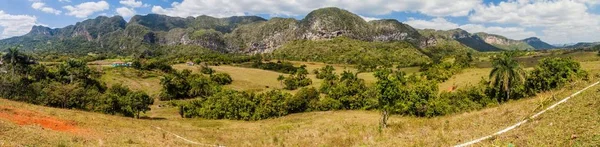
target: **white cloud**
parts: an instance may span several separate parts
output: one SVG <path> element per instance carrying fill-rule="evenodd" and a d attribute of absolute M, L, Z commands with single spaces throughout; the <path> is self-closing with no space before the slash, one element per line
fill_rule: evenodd
<path fill-rule="evenodd" d="M 237 15 L 254 14 L 268 14 L 282 16 L 294 16 L 303 15 L 315 9 L 326 7 L 339 7 L 356 13 L 372 15 L 380 15 L 403 11 L 418 12 L 432 16 L 466 16 L 476 6 L 481 4 L 483 0 L 459 0 L 455 1 L 439 0 L 397 0 L 393 1 L 379 0 L 368 1 L 360 0 L 304 0 L 300 1 L 294 0 L 283 1 L 269 0 L 247 0 L 235 2 L 219 0 L 184 0 L 181 2 L 173 2 L 170 8 L 164 8 L 160 6 L 154 6 L 151 11 L 155 13 L 184 17 L 191 16 L 207 15 L 219 17 L 224 17 Z"/>
<path fill-rule="evenodd" d="M 446 30 L 459 28 L 459 25 L 448 21 L 446 19 L 439 17 L 437 18 L 435 18 L 429 21 L 427 20 L 423 20 L 411 18 L 407 21 L 405 23 L 415 28 L 422 29 L 427 29 Z"/>
<path fill-rule="evenodd" d="M 501 27 L 495 26 L 489 27 L 479 24 L 469 24 L 461 25 L 448 21 L 443 18 L 435 18 L 431 20 L 423 20 L 411 18 L 407 21 L 405 23 L 419 29 L 426 29 L 447 30 L 460 28 L 469 32 L 470 33 L 484 32 L 487 33 L 501 35 L 511 39 L 516 39 L 518 40 L 536 36 L 536 32 L 528 31 L 524 28 L 520 27 Z"/>
<path fill-rule="evenodd" d="M 125 7 L 119 7 L 121 8 L 117 8 L 116 10 L 118 14 L 124 17 L 130 17 L 136 14 L 135 10 Z"/>
<path fill-rule="evenodd" d="M 0 27 L 2 28 L 2 32 L 0 32 L 0 39 L 8 38 L 11 37 L 16 36 L 23 35 L 27 33 L 31 30 L 32 26 L 36 25 L 37 18 L 35 16 L 23 15 L 14 15 L 8 14 L 1 10 L 0 11 Z"/>
<path fill-rule="evenodd" d="M 600 3 L 598 0 L 520 0 L 514 1 L 502 2 L 498 4 L 483 5 L 476 8 L 471 16 L 469 16 L 469 21 L 477 23 L 493 23 L 518 25 L 524 27 L 531 27 L 540 28 L 544 34 L 539 38 L 552 43 L 564 43 L 584 41 L 600 41 L 600 36 L 595 32 L 600 32 L 600 15 L 588 12 L 589 8 Z"/>
<path fill-rule="evenodd" d="M 97 12 L 103 11 L 109 9 L 109 4 L 105 1 L 99 1 L 97 2 L 88 2 L 82 3 L 78 5 L 74 6 L 69 5 L 67 6 L 62 7 L 70 12 L 66 13 L 67 15 L 74 16 L 80 18 L 85 18 Z"/>
<path fill-rule="evenodd" d="M 71 0 L 57 0 L 60 2 L 71 2 Z"/>
<path fill-rule="evenodd" d="M 41 2 L 34 2 L 31 7 L 34 9 L 42 11 L 46 13 L 50 13 L 53 14 L 58 15 L 62 13 L 62 11 L 54 9 L 55 8 L 47 7 L 46 8 L 45 3 Z"/>
<path fill-rule="evenodd" d="M 123 0 L 119 1 L 120 4 L 130 7 L 135 8 L 144 6 L 142 2 L 141 1 L 131 0 Z"/>

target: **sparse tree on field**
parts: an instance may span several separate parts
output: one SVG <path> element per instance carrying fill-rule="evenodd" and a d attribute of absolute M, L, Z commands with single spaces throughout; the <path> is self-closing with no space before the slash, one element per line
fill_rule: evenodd
<path fill-rule="evenodd" d="M 396 82 L 390 77 L 391 71 L 392 70 L 386 69 L 385 69 L 377 71 L 374 75 L 378 80 L 376 84 L 377 86 L 378 96 L 379 108 L 382 112 L 382 118 L 381 122 L 380 127 L 385 128 L 387 127 L 387 123 L 389 116 L 389 114 L 394 104 L 397 99 L 397 96 L 399 92 L 397 88 L 398 87 Z"/>
<path fill-rule="evenodd" d="M 506 94 L 505 100 L 498 100 L 501 101 L 507 101 L 510 97 L 511 88 L 515 85 L 519 83 L 524 83 L 526 74 L 525 72 L 518 62 L 514 58 L 514 52 L 505 52 L 498 57 L 493 59 L 492 64 L 493 62 L 493 69 L 489 76 L 490 81 L 490 85 L 496 87 L 500 87 L 500 90 Z"/>
<path fill-rule="evenodd" d="M 285 77 L 283 75 L 279 75 L 277 79 L 280 83 L 282 85 L 284 85 L 283 82 L 285 79 Z"/>

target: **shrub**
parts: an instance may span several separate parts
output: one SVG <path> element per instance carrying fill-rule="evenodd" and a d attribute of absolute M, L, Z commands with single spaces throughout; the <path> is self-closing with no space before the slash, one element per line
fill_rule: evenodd
<path fill-rule="evenodd" d="M 570 82 L 578 78 L 586 77 L 588 73 L 581 69 L 580 64 L 570 58 L 546 58 L 541 61 L 529 75 L 526 83 L 528 88 L 530 88 L 532 92 L 545 91 L 552 90 L 550 89 L 561 87 Z"/>
<path fill-rule="evenodd" d="M 221 85 L 226 85 L 231 84 L 233 80 L 232 79 L 230 75 L 226 73 L 216 73 L 218 74 L 210 75 L 211 80 Z"/>
<path fill-rule="evenodd" d="M 225 90 L 207 98 L 206 101 L 202 102 L 201 107 L 186 107 L 189 111 L 196 112 L 187 114 L 184 116 L 191 117 L 200 117 L 210 119 L 222 119 L 245 120 L 253 120 L 254 116 L 253 112 L 256 107 L 256 103 L 252 100 L 254 96 L 246 93 L 229 90 Z M 199 103 L 198 101 L 194 103 Z"/>
<path fill-rule="evenodd" d="M 278 77 L 278 80 L 283 80 L 284 88 L 288 90 L 294 90 L 298 88 L 308 86 L 312 84 L 312 80 L 308 78 L 307 79 L 308 71 L 306 71 L 305 66 L 303 66 L 297 70 L 296 73 L 293 74 L 285 78 Z"/>
<path fill-rule="evenodd" d="M 211 75 L 216 72 L 211 68 L 207 66 L 202 66 L 201 71 L 201 73 Z"/>
<path fill-rule="evenodd" d="M 317 90 L 317 89 L 313 87 L 308 87 L 310 88 L 303 88 L 298 91 L 294 96 L 290 98 L 287 102 L 289 106 L 289 112 L 292 113 L 296 113 L 316 110 L 314 109 L 318 107 L 318 103 L 320 98 L 320 94 Z"/>
<path fill-rule="evenodd" d="M 331 80 L 335 80 L 337 79 L 337 75 L 335 74 L 333 66 L 329 65 L 326 65 L 326 66 L 320 69 L 316 69 L 314 73 L 316 74 L 317 79 Z"/>
<path fill-rule="evenodd" d="M 218 92 L 221 88 L 218 82 L 231 83 L 231 79 L 225 75 L 213 75 L 209 78 L 204 75 L 196 74 L 191 74 L 191 71 L 185 70 L 179 73 L 176 72 L 172 74 L 165 75 L 161 80 L 161 84 L 163 88 L 160 94 L 161 100 L 165 100 L 180 99 L 198 97 L 207 97 Z"/>
<path fill-rule="evenodd" d="M 276 63 L 271 62 L 263 63 L 262 61 L 258 60 L 259 61 L 255 61 L 252 65 L 252 68 L 256 68 L 266 70 L 276 71 L 277 72 L 291 74 L 295 73 L 298 69 L 298 67 L 294 67 L 292 63 L 288 62 L 282 62 L 280 61 Z"/>
<path fill-rule="evenodd" d="M 260 94 L 256 96 L 256 107 L 255 111 L 253 115 L 253 119 L 256 120 L 264 119 L 274 117 L 279 117 L 287 115 L 289 112 L 288 103 L 291 98 L 292 100 L 292 95 L 288 93 L 284 93 L 278 90 L 275 90 Z"/>
<path fill-rule="evenodd" d="M 141 112 L 145 112 L 150 110 L 149 106 L 154 103 L 154 100 L 147 95 L 146 93 L 142 92 L 134 92 L 130 90 L 130 89 L 119 84 L 112 86 L 105 95 L 102 101 L 104 103 L 100 109 L 102 112 L 110 114 L 121 114 L 125 116 L 131 117 L 135 117 L 139 118 Z"/>

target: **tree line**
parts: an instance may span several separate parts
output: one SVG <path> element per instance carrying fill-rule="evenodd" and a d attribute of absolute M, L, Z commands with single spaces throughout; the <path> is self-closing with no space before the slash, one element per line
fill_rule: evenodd
<path fill-rule="evenodd" d="M 88 111 L 101 112 L 109 114 L 119 114 L 124 116 L 140 118 L 140 114 L 150 110 L 149 106 L 155 101 L 145 93 L 140 91 L 133 91 L 120 85 L 117 85 L 107 88 L 106 84 L 98 80 L 100 73 L 90 69 L 84 61 L 72 59 L 61 63 L 55 66 L 48 66 L 35 63 L 35 59 L 26 54 L 22 53 L 16 48 L 10 48 L 8 54 L 2 56 L 4 61 L 10 61 L 4 67 L 9 69 L 12 73 L 0 74 L 0 97 L 40 105 L 70 109 L 76 109 Z"/>
<path fill-rule="evenodd" d="M 472 111 L 500 104 L 512 99 L 518 99 L 561 87 L 568 83 L 578 79 L 587 79 L 587 73 L 581 69 L 579 63 L 569 58 L 550 58 L 544 59 L 530 72 L 525 71 L 522 67 L 514 58 L 515 53 L 505 52 L 493 58 L 493 68 L 488 80 L 484 80 L 473 86 L 460 89 L 456 91 L 446 91 L 440 92 L 437 85 L 444 80 L 437 78 L 430 78 L 428 74 L 407 74 L 398 70 L 392 70 L 388 68 L 379 68 L 374 74 L 378 80 L 374 86 L 367 86 L 363 79 L 358 78 L 356 73 L 345 71 L 339 75 L 331 65 L 314 71 L 318 78 L 324 80 L 318 88 L 310 87 L 300 88 L 296 94 L 292 95 L 280 90 L 274 90 L 262 93 L 245 92 L 222 89 L 210 95 L 199 97 L 192 101 L 179 103 L 180 113 L 183 117 L 190 118 L 198 117 L 203 118 L 216 119 L 255 120 L 284 116 L 293 113 L 316 111 L 343 110 L 382 110 L 382 124 L 384 128 L 389 115 L 395 114 L 424 117 L 438 116 L 467 111 Z"/>

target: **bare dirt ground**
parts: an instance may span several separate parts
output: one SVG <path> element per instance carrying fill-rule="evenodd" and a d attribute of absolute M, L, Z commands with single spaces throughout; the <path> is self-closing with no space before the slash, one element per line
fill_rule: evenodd
<path fill-rule="evenodd" d="M 85 133 L 88 132 L 78 127 L 76 123 L 72 121 L 68 121 L 48 116 L 31 111 L 8 107 L 0 107 L 0 119 L 4 119 L 19 125 L 21 126 L 32 125 L 36 125 L 40 126 L 45 129 L 48 129 L 56 131 L 73 133 L 77 134 Z"/>

